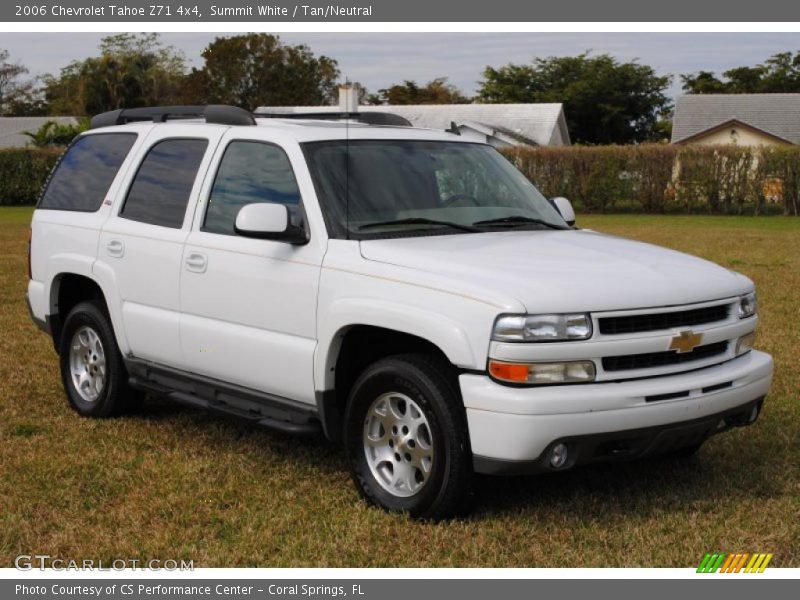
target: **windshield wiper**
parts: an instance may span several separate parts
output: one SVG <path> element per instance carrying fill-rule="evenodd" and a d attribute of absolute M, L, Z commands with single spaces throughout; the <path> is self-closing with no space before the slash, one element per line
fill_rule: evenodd
<path fill-rule="evenodd" d="M 518 215 L 478 221 L 473 223 L 473 227 L 477 227 L 489 225 L 507 225 L 512 226 L 534 224 L 541 225 L 552 229 L 561 230 L 565 230 L 570 228 L 548 222 L 544 220 L 535 218 Z"/>
<path fill-rule="evenodd" d="M 438 225 L 448 227 L 454 229 L 471 232 L 477 232 L 480 230 L 473 226 L 460 224 L 454 222 L 431 219 L 419 217 L 408 218 L 369 223 L 364 225 L 359 226 L 358 230 L 363 230 L 385 226 L 404 225 Z"/>

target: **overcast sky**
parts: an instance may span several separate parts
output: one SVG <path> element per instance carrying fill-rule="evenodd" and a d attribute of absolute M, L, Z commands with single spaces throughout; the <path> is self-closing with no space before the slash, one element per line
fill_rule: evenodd
<path fill-rule="evenodd" d="M 573 55 L 589 49 L 597 53 L 609 53 L 623 61 L 636 59 L 655 68 L 658 73 L 677 75 L 670 90 L 671 96 L 681 92 L 678 74 L 694 72 L 702 69 L 720 72 L 735 66 L 757 64 L 776 52 L 800 50 L 800 33 L 501 33 L 473 34 L 469 33 L 285 33 L 280 36 L 291 44 L 306 43 L 316 54 L 324 54 L 338 60 L 343 77 L 360 82 L 373 92 L 394 83 L 407 79 L 425 82 L 443 75 L 469 95 L 474 93 L 485 65 L 500 66 L 509 62 L 524 63 L 535 57 Z M 72 60 L 95 55 L 102 33 L 2 33 L 0 48 L 9 49 L 13 61 L 20 61 L 35 75 L 55 73 Z M 200 52 L 218 33 L 165 33 L 162 40 L 184 51 L 189 65 L 200 66 Z"/>

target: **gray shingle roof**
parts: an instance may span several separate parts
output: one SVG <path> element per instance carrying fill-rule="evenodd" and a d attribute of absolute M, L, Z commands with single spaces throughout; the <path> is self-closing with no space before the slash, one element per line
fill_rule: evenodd
<path fill-rule="evenodd" d="M 452 120 L 458 124 L 466 122 L 478 122 L 534 142 L 540 145 L 569 145 L 570 141 L 563 110 L 563 105 L 559 103 L 543 103 L 539 104 L 466 104 L 361 106 L 358 111 L 365 112 L 373 111 L 394 113 L 408 119 L 414 126 L 442 130 L 449 128 Z M 320 107 L 303 106 L 305 107 L 259 107 L 256 111 L 271 112 L 336 112 L 340 110 L 338 106 Z"/>
<path fill-rule="evenodd" d="M 78 120 L 74 117 L 0 117 L 0 148 L 23 147 L 27 146 L 31 139 L 23 133 L 26 131 L 35 132 L 45 123 L 52 120 L 62 124 L 76 124 Z"/>
<path fill-rule="evenodd" d="M 672 143 L 679 142 L 735 119 L 736 120 L 796 144 L 800 144 L 800 94 L 703 94 L 678 96 L 673 120 Z"/>

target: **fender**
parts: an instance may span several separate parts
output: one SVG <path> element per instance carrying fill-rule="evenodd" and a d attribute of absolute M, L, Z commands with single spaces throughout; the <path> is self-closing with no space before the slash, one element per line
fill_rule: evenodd
<path fill-rule="evenodd" d="M 73 253 L 60 253 L 49 257 L 47 263 L 47 273 L 44 279 L 45 297 L 49 299 L 48 311 L 51 313 L 55 312 L 57 304 L 58 294 L 58 286 L 57 281 L 61 275 L 68 274 L 77 275 L 93 279 L 92 272 L 92 266 L 95 259 L 91 256 Z"/>
<path fill-rule="evenodd" d="M 103 292 L 110 315 L 118 346 L 121 354 L 125 356 L 130 355 L 130 348 L 123 325 L 121 300 L 119 298 L 115 272 L 107 263 L 99 260 L 94 260 L 92 268 L 92 274 L 90 278 L 95 281 Z"/>
<path fill-rule="evenodd" d="M 334 387 L 334 369 L 343 335 L 351 326 L 366 325 L 389 329 L 419 337 L 437 346 L 454 365 L 473 369 L 478 361 L 467 334 L 459 323 L 441 314 L 415 306 L 371 298 L 336 299 L 329 307 L 324 318 L 319 321 L 321 325 L 314 360 L 314 379 L 318 390 L 328 390 Z"/>
<path fill-rule="evenodd" d="M 76 275 L 84 277 L 94 282 L 100 288 L 108 308 L 112 326 L 120 352 L 124 355 L 129 354 L 129 347 L 122 324 L 118 303 L 110 290 L 116 289 L 113 272 L 107 266 L 98 273 L 97 262 L 93 257 L 74 254 L 54 255 L 47 265 L 50 272 L 46 282 L 45 297 L 49 298 L 49 314 L 55 314 L 57 310 L 60 280 L 63 275 Z M 67 315 L 62 315 L 63 319 Z"/>

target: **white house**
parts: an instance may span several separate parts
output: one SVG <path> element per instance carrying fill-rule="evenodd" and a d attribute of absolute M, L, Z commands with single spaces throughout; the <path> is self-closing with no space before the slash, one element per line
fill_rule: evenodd
<path fill-rule="evenodd" d="M 340 106 L 259 107 L 255 112 L 279 114 L 355 112 L 383 112 L 392 113 L 407 119 L 416 127 L 445 130 L 454 125 L 462 135 L 499 147 L 521 145 L 564 146 L 571 145 L 562 103 L 524 104 L 461 104 L 356 106 L 347 96 L 347 90 L 340 90 Z"/>
<path fill-rule="evenodd" d="M 800 93 L 781 94 L 711 94 L 685 95 L 678 98 L 673 119 L 672 144 L 738 144 L 744 146 L 773 145 L 791 145 L 800 143 Z"/>

